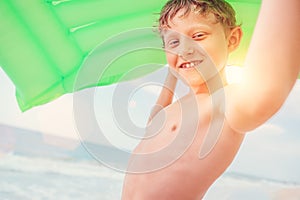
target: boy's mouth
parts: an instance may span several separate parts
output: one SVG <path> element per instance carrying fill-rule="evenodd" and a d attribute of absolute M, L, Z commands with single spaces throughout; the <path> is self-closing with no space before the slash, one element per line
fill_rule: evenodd
<path fill-rule="evenodd" d="M 186 62 L 181 64 L 179 67 L 179 68 L 184 69 L 188 69 L 193 68 L 201 64 L 202 62 L 202 60 L 198 60 L 196 61 Z"/>

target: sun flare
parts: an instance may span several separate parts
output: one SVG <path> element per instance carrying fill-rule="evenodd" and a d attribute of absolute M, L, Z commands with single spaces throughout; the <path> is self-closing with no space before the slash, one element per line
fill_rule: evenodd
<path fill-rule="evenodd" d="M 244 69 L 242 67 L 236 66 L 227 66 L 226 68 L 226 72 L 227 80 L 229 84 L 240 83 L 241 83 L 244 77 Z"/>

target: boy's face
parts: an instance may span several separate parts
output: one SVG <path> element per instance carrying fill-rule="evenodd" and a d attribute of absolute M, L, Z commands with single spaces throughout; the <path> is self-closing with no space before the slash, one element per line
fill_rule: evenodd
<path fill-rule="evenodd" d="M 228 40 L 226 36 L 225 29 L 221 23 L 216 23 L 216 19 L 213 13 L 204 16 L 191 12 L 186 16 L 182 17 L 183 12 L 181 9 L 169 23 L 170 28 L 163 31 L 163 37 L 167 59 L 169 66 L 176 71 L 181 78 L 190 85 L 198 85 L 204 83 L 222 70 L 226 64 L 229 51 L 228 44 Z"/>

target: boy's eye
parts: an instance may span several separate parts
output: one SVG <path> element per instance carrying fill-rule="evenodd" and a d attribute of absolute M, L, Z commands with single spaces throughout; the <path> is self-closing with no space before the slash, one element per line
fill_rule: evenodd
<path fill-rule="evenodd" d="M 204 33 L 197 33 L 193 35 L 192 38 L 195 39 L 203 39 L 205 35 Z"/>
<path fill-rule="evenodd" d="M 171 39 L 173 40 L 169 40 L 167 43 L 167 48 L 174 48 L 179 45 L 179 40 L 175 39 Z"/>

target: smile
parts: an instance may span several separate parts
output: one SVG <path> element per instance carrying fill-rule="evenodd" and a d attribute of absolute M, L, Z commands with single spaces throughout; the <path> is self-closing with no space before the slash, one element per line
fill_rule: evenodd
<path fill-rule="evenodd" d="M 199 60 L 197 61 L 187 62 L 180 65 L 179 68 L 186 69 L 193 68 L 201 64 L 203 60 Z"/>

